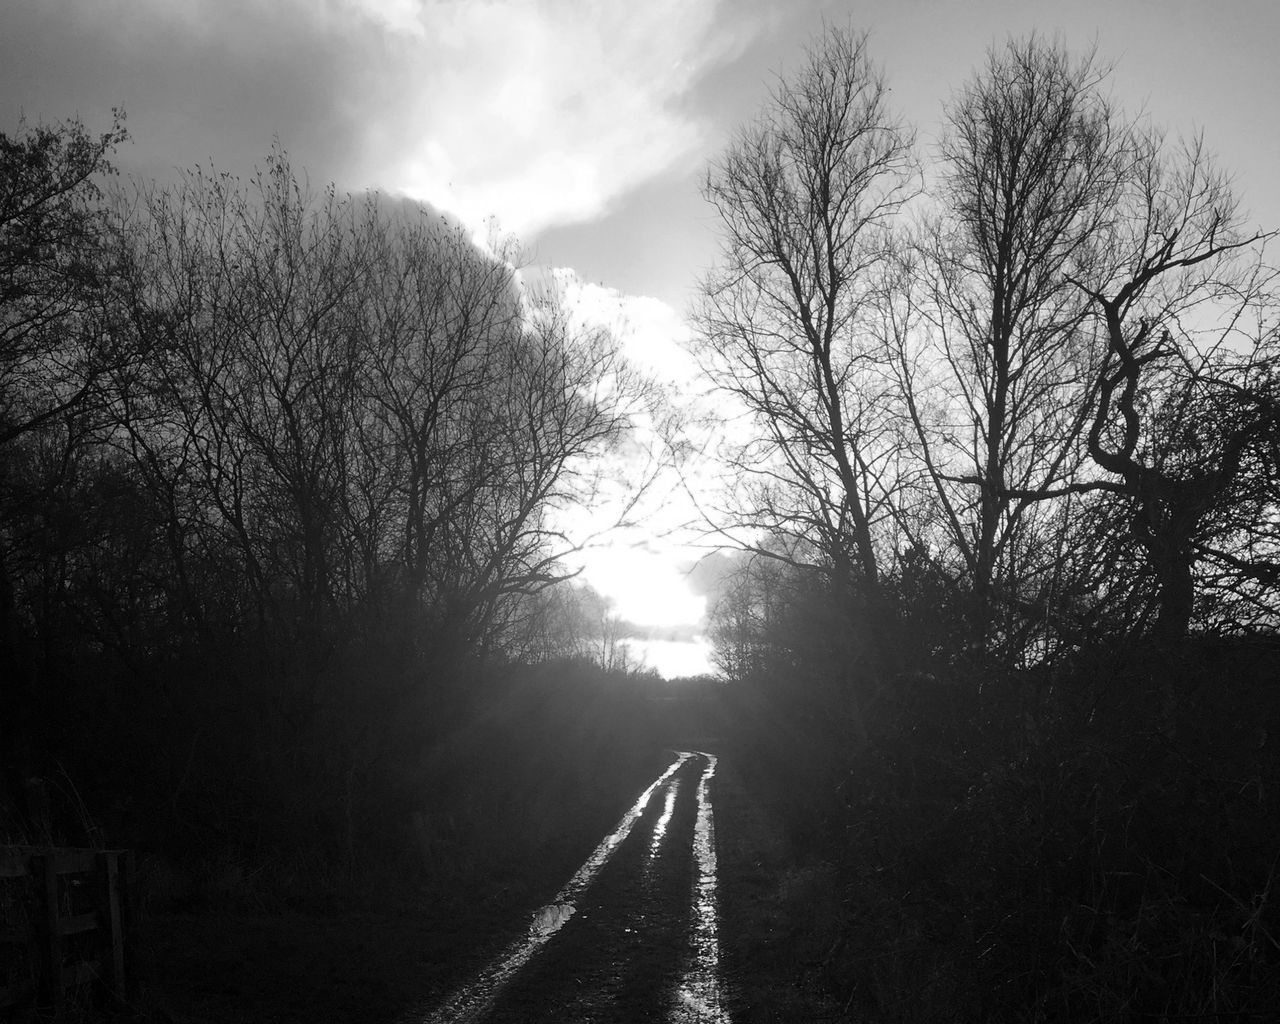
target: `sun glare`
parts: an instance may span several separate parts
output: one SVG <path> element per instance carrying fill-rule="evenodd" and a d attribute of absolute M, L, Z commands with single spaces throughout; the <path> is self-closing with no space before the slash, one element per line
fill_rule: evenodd
<path fill-rule="evenodd" d="M 697 636 L 688 641 L 629 639 L 623 641 L 636 664 L 643 669 L 651 669 L 666 679 L 712 675 L 717 671 L 712 659 L 712 647 L 704 636 Z"/>
<path fill-rule="evenodd" d="M 598 591 L 613 602 L 612 612 L 619 618 L 638 626 L 666 629 L 682 626 L 697 626 L 706 612 L 706 598 L 692 593 L 682 573 L 672 564 L 656 553 L 632 548 L 607 548 L 589 552 L 585 557 L 584 578 Z"/>

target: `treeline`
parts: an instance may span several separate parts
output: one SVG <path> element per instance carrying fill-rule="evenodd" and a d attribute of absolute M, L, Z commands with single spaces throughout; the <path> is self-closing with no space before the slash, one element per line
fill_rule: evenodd
<path fill-rule="evenodd" d="M 819 863 L 836 909 L 819 937 L 798 936 L 797 963 L 860 1021 L 1261 1019 L 1280 999 L 1280 920 L 1274 908 L 1280 664 L 1280 304 L 1267 232 L 1251 228 L 1201 138 L 1174 138 L 1125 113 L 1109 93 L 1105 65 L 1038 37 L 1001 44 L 946 105 L 942 136 L 925 162 L 859 35 L 833 28 L 708 172 L 704 192 L 721 216 L 722 262 L 704 282 L 698 313 L 701 363 L 721 392 L 752 416 L 753 429 L 724 445 L 731 486 L 723 526 L 746 550 L 722 566 L 727 585 L 711 624 L 739 759 L 790 822 L 798 847 Z"/>
<path fill-rule="evenodd" d="M 113 181 L 112 154 L 127 136 L 121 120 L 97 137 L 75 121 L 0 136 L 0 742 L 6 773 L 0 840 L 82 842 L 104 826 L 115 841 L 193 850 L 326 849 L 353 860 L 371 837 L 403 843 L 410 811 L 428 799 L 431 746 L 470 719 L 504 667 L 572 655 L 578 642 L 551 587 L 565 575 L 565 509 L 597 492 L 637 415 L 652 408 L 653 390 L 623 362 L 607 333 L 578 328 L 554 295 L 521 282 L 511 244 L 479 249 L 459 226 L 414 205 L 311 189 L 277 150 L 249 180 L 198 168 L 171 185 Z"/>
<path fill-rule="evenodd" d="M 820 569 L 866 623 L 890 612 L 906 590 L 932 588 L 958 632 L 947 641 L 1007 664 L 1033 664 L 1094 639 L 1118 635 L 1185 636 L 1191 627 L 1241 632 L 1276 627 L 1279 394 L 1276 275 L 1264 251 L 1273 234 L 1248 227 L 1229 183 L 1199 138 L 1174 140 L 1123 112 L 1108 95 L 1102 66 L 1037 39 L 1002 46 L 950 102 L 935 160 L 922 167 L 912 134 L 889 110 L 888 91 L 859 37 L 832 31 L 707 175 L 705 194 L 721 215 L 722 266 L 705 281 L 699 311 L 702 362 L 715 383 L 755 417 L 755 430 L 729 455 L 738 490 L 727 517 L 767 557 Z"/>

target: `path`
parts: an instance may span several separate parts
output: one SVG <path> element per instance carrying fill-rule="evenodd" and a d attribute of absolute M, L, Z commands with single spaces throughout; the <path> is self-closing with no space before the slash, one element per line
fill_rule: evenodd
<path fill-rule="evenodd" d="M 709 753 L 679 752 L 550 902 L 533 915 L 526 930 L 475 977 L 426 1015 L 408 1019 L 416 1024 L 499 1024 L 545 1020 L 564 1024 L 651 1021 L 672 1024 L 730 1024 L 721 989 L 715 822 L 711 794 L 717 758 Z"/>

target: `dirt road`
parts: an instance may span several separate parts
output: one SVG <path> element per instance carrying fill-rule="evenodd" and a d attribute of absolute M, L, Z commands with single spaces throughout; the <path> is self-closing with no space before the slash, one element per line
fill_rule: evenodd
<path fill-rule="evenodd" d="M 718 764 L 715 755 L 688 751 L 675 753 L 669 766 L 651 783 L 554 898 L 534 914 L 525 932 L 441 1004 L 412 1019 L 423 1024 L 509 1023 L 534 1021 L 581 1022 L 669 1022 L 673 1024 L 728 1024 L 720 967 L 719 902 L 712 781 Z"/>

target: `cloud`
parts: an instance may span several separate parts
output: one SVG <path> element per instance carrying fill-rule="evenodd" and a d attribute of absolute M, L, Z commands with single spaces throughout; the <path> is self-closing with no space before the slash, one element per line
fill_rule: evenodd
<path fill-rule="evenodd" d="M 646 296 L 628 295 L 615 289 L 585 281 L 571 268 L 556 268 L 550 272 L 551 283 L 574 323 L 582 327 L 603 327 L 612 333 L 628 360 L 674 392 L 682 393 L 690 387 L 696 376 L 696 366 L 688 350 L 692 330 L 684 315 L 662 300 Z"/>
<path fill-rule="evenodd" d="M 92 131 L 107 126 L 110 106 L 124 106 L 133 139 L 117 156 L 124 169 L 150 177 L 169 178 L 175 168 L 213 161 L 219 169 L 245 174 L 268 153 L 277 137 L 316 180 L 337 179 L 356 190 L 363 184 L 350 176 L 352 141 L 361 127 L 359 111 L 345 100 L 378 30 L 349 14 L 343 16 L 349 30 L 345 33 L 315 5 L 289 0 L 274 4 L 232 0 L 45 0 L 38 4 L 19 4 L 0 35 L 0 117 L 10 123 L 20 110 L 33 120 L 53 121 L 77 114 Z"/>
<path fill-rule="evenodd" d="M 383 185 L 443 204 L 472 223 L 494 214 L 506 229 L 526 236 L 552 224 L 585 220 L 605 213 L 612 199 L 697 153 L 704 130 L 682 102 L 702 74 L 737 53 L 748 33 L 728 27 L 716 0 L 650 0 L 645 4 L 560 2 L 431 4 L 420 11 L 421 36 L 406 28 L 390 42 L 394 72 L 382 81 L 380 102 L 394 112 L 367 135 L 372 163 L 386 169 Z"/>
<path fill-rule="evenodd" d="M 649 0 L 645 4 L 541 0 L 47 0 L 19 5 L 0 40 L 0 114 L 12 118 L 20 107 L 47 120 L 80 112 L 94 127 L 117 102 L 127 107 L 136 144 L 126 157 L 153 173 L 206 160 L 242 174 L 279 138 L 316 181 L 333 179 L 352 191 L 375 186 L 426 200 L 476 225 L 493 215 L 505 230 L 528 237 L 543 228 L 601 216 L 616 198 L 663 171 L 698 160 L 706 128 L 691 96 L 702 77 L 742 52 L 764 23 L 759 16 L 726 17 L 725 0 Z"/>

